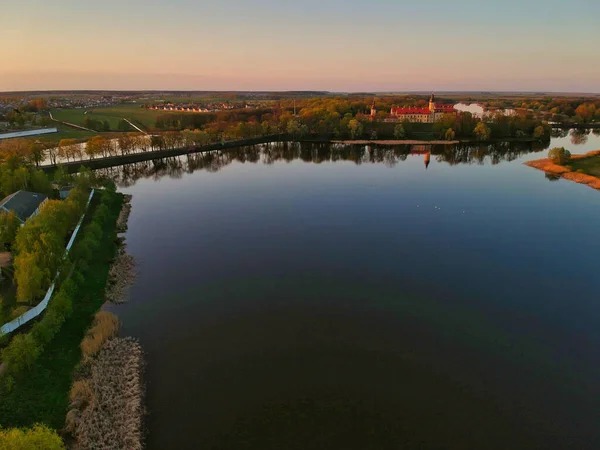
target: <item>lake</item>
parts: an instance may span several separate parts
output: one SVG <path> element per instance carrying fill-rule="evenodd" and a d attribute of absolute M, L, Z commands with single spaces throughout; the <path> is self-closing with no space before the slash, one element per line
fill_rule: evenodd
<path fill-rule="evenodd" d="M 208 449 L 593 448 L 600 446 L 600 280 L 598 276 L 600 192 L 565 180 L 552 181 L 521 162 L 546 156 L 547 149 L 500 145 L 476 147 L 375 147 L 284 143 L 136 164 L 102 171 L 118 180 L 122 192 L 134 195 L 127 237 L 127 250 L 136 258 L 139 273 L 128 304 L 108 307 L 120 316 L 123 335 L 137 336 L 146 352 L 148 449 Z M 600 137 L 590 133 L 584 138 L 558 135 L 551 142 L 579 153 L 600 148 Z"/>

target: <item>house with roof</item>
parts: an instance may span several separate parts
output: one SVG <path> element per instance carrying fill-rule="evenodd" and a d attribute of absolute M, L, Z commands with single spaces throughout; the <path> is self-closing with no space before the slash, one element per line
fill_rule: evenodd
<path fill-rule="evenodd" d="M 21 223 L 22 225 L 30 218 L 38 214 L 41 206 L 48 199 L 48 195 L 21 190 L 20 190 L 4 198 L 0 203 L 0 211 L 8 212 L 12 211 Z"/>
<path fill-rule="evenodd" d="M 385 120 L 387 122 L 401 122 L 405 121 L 423 123 L 434 123 L 441 119 L 444 114 L 456 114 L 457 111 L 452 104 L 448 104 L 436 103 L 434 94 L 430 96 L 429 107 L 392 107 L 388 116 Z M 376 112 L 374 102 L 371 111 L 371 120 L 375 119 Z"/>

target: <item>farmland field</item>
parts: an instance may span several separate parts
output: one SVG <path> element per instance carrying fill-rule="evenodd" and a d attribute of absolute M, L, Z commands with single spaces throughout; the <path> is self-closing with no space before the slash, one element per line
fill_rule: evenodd
<path fill-rule="evenodd" d="M 53 115 L 56 119 L 83 126 L 85 117 L 88 116 L 92 119 L 102 121 L 107 121 L 110 125 L 111 130 L 117 130 L 119 121 L 124 118 L 128 119 L 144 130 L 153 127 L 157 116 L 160 112 L 148 110 L 140 107 L 138 104 L 125 104 L 107 107 L 89 108 L 57 109 L 52 111 Z M 135 131 L 132 127 L 130 131 Z"/>

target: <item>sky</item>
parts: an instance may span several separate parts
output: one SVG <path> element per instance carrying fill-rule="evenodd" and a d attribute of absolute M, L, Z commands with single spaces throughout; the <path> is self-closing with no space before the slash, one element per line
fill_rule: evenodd
<path fill-rule="evenodd" d="M 419 90 L 600 92 L 600 0 L 427 0 L 121 0 L 21 0 L 3 2 L 0 13 L 0 91 L 73 89 L 156 90 L 324 90 L 338 92 L 369 91 L 410 91 Z"/>

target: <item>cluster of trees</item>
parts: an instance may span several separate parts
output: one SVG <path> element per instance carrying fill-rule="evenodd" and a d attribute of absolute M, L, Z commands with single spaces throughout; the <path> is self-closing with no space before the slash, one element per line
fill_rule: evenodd
<path fill-rule="evenodd" d="M 2 351 L 2 361 L 6 363 L 8 375 L 7 383 L 14 383 L 17 376 L 30 369 L 73 311 L 73 300 L 77 297 L 85 278 L 86 271 L 101 243 L 103 231 L 110 222 L 115 220 L 114 207 L 117 197 L 113 186 L 102 193 L 102 200 L 95 210 L 91 222 L 85 226 L 70 257 L 77 265 L 71 276 L 61 281 L 58 289 L 52 298 L 42 319 L 33 326 L 30 332 L 16 335 Z M 26 270 L 21 275 L 33 295 L 40 287 L 37 279 L 45 277 L 43 272 L 50 270 L 49 264 L 56 268 L 63 263 L 64 247 L 59 248 L 56 231 L 50 225 L 43 229 L 39 226 L 39 241 L 57 241 L 49 246 L 45 242 L 37 244 L 30 242 L 31 230 L 24 232 L 28 236 L 17 237 L 18 257 L 25 255 L 21 262 L 30 259 L 35 268 Z M 49 251 L 48 255 L 36 256 L 35 252 L 42 246 L 48 246 L 44 250 Z M 36 277 L 26 276 L 34 271 L 39 273 Z M 53 214 L 56 221 L 68 222 Z M 74 211 L 66 211 L 68 215 Z M 59 225 L 64 229 L 65 224 Z M 56 211 L 56 206 L 51 208 Z M 46 210 L 45 215 L 50 214 Z M 18 290 L 22 285 L 18 284 Z M 50 217 L 42 219 L 45 221 Z"/>
<path fill-rule="evenodd" d="M 92 130 L 108 132 L 111 128 L 109 122 L 106 120 L 103 121 L 92 118 L 90 115 L 86 115 L 83 122 L 83 126 Z"/>
<path fill-rule="evenodd" d="M 46 153 L 46 149 L 51 145 L 45 145 L 36 140 L 26 139 L 9 139 L 0 141 L 0 160 L 7 161 L 11 161 L 18 163 L 25 162 L 37 165 L 43 161 Z"/>
<path fill-rule="evenodd" d="M 57 200 L 48 200 L 41 206 L 39 214 L 29 219 L 18 231 L 15 238 L 13 249 L 15 254 L 14 261 L 15 272 L 14 277 L 17 287 L 17 301 L 21 303 L 33 303 L 41 296 L 50 285 L 57 272 L 64 262 L 65 246 L 69 234 L 74 228 L 83 212 L 88 199 L 91 175 L 87 171 L 76 178 L 76 187 L 72 190 L 65 201 Z"/>
<path fill-rule="evenodd" d="M 47 116 L 21 110 L 11 110 L 2 116 L 0 113 L 0 121 L 4 121 L 8 122 L 10 128 L 16 129 L 20 129 L 26 126 L 24 125 L 41 126 L 47 126 L 51 124 L 51 119 Z"/>
<path fill-rule="evenodd" d="M 435 123 L 434 127 L 440 138 L 452 139 L 456 136 L 465 138 L 474 137 L 480 140 L 485 141 L 491 138 L 524 137 L 532 137 L 542 140 L 551 138 L 552 127 L 546 122 L 534 118 L 530 115 L 526 114 L 519 114 L 507 115 L 501 112 L 490 115 L 482 119 L 474 116 L 468 112 L 463 112 L 456 114 L 445 114 L 439 121 Z"/>
<path fill-rule="evenodd" d="M 555 147 L 550 150 L 548 154 L 549 159 L 556 164 L 563 165 L 570 161 L 571 153 L 563 147 Z"/>
<path fill-rule="evenodd" d="M 27 164 L 26 161 L 16 158 L 11 158 L 0 164 L 0 198 L 3 198 L 10 194 L 19 190 L 27 190 L 46 194 L 50 195 L 52 191 L 52 185 L 47 175 L 41 170 Z"/>
<path fill-rule="evenodd" d="M 552 120 L 566 122 L 578 123 L 582 124 L 600 121 L 600 98 L 571 97 L 565 96 L 555 97 L 547 96 L 540 98 L 496 99 L 493 99 L 483 102 L 484 106 L 494 108 L 510 108 L 542 113 L 549 116 Z"/>

